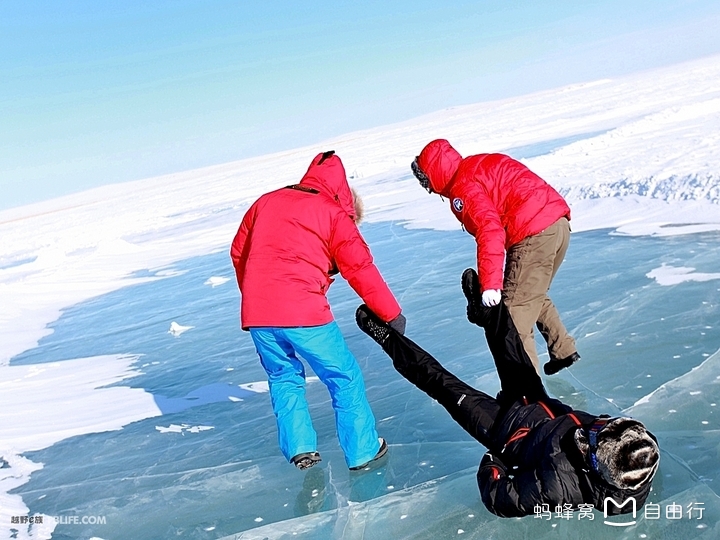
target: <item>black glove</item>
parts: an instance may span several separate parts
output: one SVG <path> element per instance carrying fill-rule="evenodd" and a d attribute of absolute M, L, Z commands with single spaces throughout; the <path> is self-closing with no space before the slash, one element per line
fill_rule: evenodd
<path fill-rule="evenodd" d="M 401 312 L 398 316 L 391 321 L 387 322 L 390 327 L 401 335 L 405 335 L 404 334 L 406 327 L 406 318 Z"/>

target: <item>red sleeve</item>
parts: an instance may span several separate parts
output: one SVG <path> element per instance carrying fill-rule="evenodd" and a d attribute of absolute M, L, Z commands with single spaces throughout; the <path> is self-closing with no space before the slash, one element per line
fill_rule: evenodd
<path fill-rule="evenodd" d="M 340 273 L 348 282 L 353 289 L 374 313 L 384 321 L 388 322 L 400 315 L 401 309 L 397 301 L 375 265 L 369 248 L 362 237 L 356 225 L 349 216 L 343 213 L 338 215 L 330 242 L 330 254 Z"/>
<path fill-rule="evenodd" d="M 465 213 L 470 223 L 467 229 L 474 232 L 477 245 L 478 274 L 482 291 L 493 289 L 503 290 L 505 251 L 506 233 L 494 204 L 488 196 L 481 190 L 476 190 L 466 203 Z"/>
<path fill-rule="evenodd" d="M 256 206 L 254 204 L 246 213 L 236 234 L 231 245 L 230 254 L 236 275 L 238 286 L 241 290 L 241 286 L 247 257 L 247 243 L 248 235 L 252 227 L 254 220 Z"/>

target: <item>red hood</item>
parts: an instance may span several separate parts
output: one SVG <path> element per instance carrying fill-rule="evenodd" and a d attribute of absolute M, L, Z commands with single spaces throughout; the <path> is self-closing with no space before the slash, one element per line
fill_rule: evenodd
<path fill-rule="evenodd" d="M 313 188 L 334 199 L 348 214 L 351 218 L 355 219 L 355 212 L 351 190 L 347 181 L 344 167 L 339 157 L 333 154 L 323 160 L 323 156 L 330 152 L 318 154 L 313 160 L 307 171 L 300 182 L 301 185 Z"/>
<path fill-rule="evenodd" d="M 424 147 L 417 160 L 418 165 L 423 172 L 429 177 L 431 191 L 444 196 L 449 197 L 449 185 L 462 160 L 462 156 L 453 148 L 447 140 L 439 139 L 431 142 Z"/>

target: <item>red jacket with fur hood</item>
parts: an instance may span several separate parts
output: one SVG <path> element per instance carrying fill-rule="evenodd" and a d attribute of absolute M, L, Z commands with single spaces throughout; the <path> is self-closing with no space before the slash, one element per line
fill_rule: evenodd
<path fill-rule="evenodd" d="M 357 228 L 353 199 L 340 158 L 328 152 L 316 156 L 299 184 L 276 190 L 260 197 L 248 210 L 232 243 L 231 256 L 241 294 L 241 323 L 243 328 L 268 326 L 279 327 L 315 326 L 331 323 L 333 316 L 325 295 L 332 281 L 331 275 L 339 271 L 370 309 L 387 322 L 400 315 L 400 307 L 375 265 L 369 249 Z"/>
<path fill-rule="evenodd" d="M 446 140 L 435 140 L 428 144 L 422 151 L 417 161 L 419 167 L 428 177 L 432 191 L 449 198 L 452 211 L 467 231 L 475 237 L 477 244 L 478 273 L 482 290 L 503 289 L 503 272 L 506 249 L 526 238 L 541 232 L 562 217 L 570 218 L 570 209 L 560 194 L 542 179 L 519 162 L 504 154 L 482 154 L 470 156 L 464 159 Z"/>

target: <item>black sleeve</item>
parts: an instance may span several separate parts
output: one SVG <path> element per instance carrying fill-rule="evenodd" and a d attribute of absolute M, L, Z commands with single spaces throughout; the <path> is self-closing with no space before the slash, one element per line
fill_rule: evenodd
<path fill-rule="evenodd" d="M 548 501 L 544 499 L 540 492 L 541 483 L 536 470 L 525 471 L 513 477 L 509 476 L 504 468 L 498 466 L 494 463 L 487 463 L 484 458 L 477 475 L 478 484 L 483 502 L 490 512 L 501 517 L 520 517 L 533 514 L 535 510 L 535 506 Z"/>

